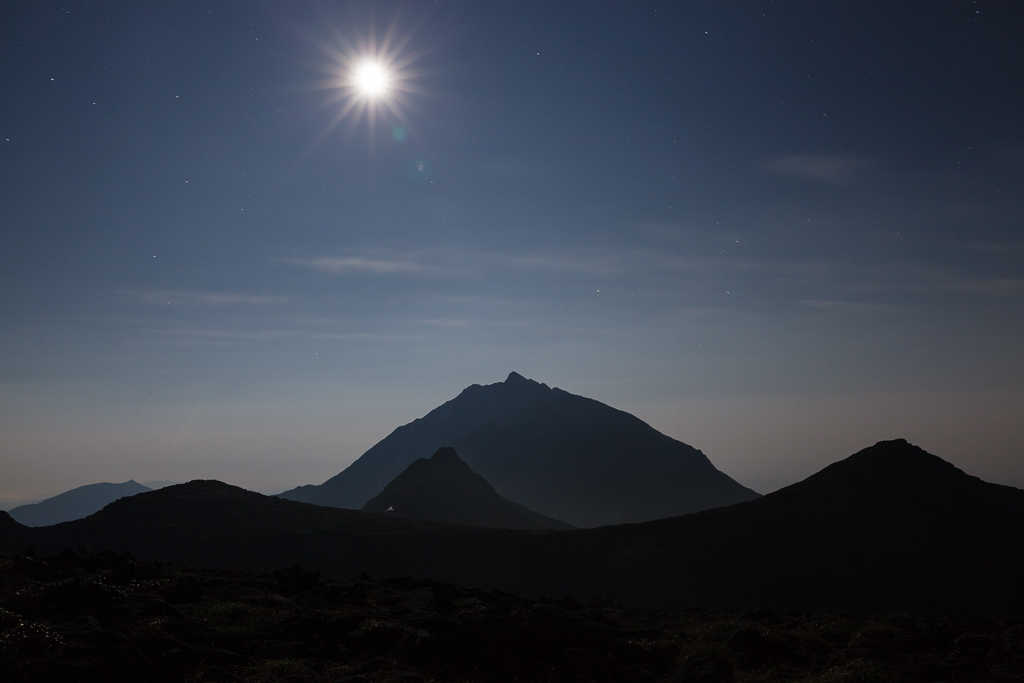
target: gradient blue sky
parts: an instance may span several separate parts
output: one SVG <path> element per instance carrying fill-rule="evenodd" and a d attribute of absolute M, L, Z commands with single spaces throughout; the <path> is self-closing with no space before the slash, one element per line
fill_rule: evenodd
<path fill-rule="evenodd" d="M 216 478 L 265 492 L 332 477 L 379 439 L 475 383 L 501 382 L 510 371 L 609 403 L 702 450 L 728 475 L 766 493 L 879 440 L 903 437 L 987 480 L 1024 487 L 1024 62 L 1020 58 L 1024 5 L 1016 2 L 764 2 L 411 2 L 407 3 L 7 2 L 0 11 L 0 501 L 6 507 L 96 481 Z M 341 42 L 364 46 L 390 32 L 408 63 L 401 119 L 386 109 L 329 127 L 341 108 L 333 90 L 316 89 Z"/>

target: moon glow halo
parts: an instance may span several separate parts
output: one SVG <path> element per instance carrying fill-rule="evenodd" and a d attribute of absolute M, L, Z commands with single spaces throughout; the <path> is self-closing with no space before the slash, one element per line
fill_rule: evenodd
<path fill-rule="evenodd" d="M 387 91 L 390 79 L 388 73 L 381 64 L 371 61 L 366 61 L 358 64 L 354 71 L 354 81 L 357 88 L 364 96 L 372 98 L 380 96 Z"/>
<path fill-rule="evenodd" d="M 369 143 L 373 145 L 374 130 L 378 123 L 384 123 L 390 129 L 396 125 L 404 131 L 411 130 L 411 125 L 403 110 L 409 103 L 409 95 L 425 91 L 413 82 L 422 74 L 411 67 L 425 52 L 412 52 L 406 49 L 412 35 L 399 40 L 393 25 L 380 40 L 372 35 L 364 41 L 353 44 L 338 32 L 334 33 L 334 42 L 319 45 L 330 61 L 320 68 L 330 77 L 314 85 L 311 89 L 327 91 L 328 95 L 322 105 L 328 107 L 337 106 L 333 118 L 322 131 L 316 144 L 320 144 L 344 120 L 348 120 L 348 132 L 345 138 L 350 138 L 361 120 L 365 119 L 369 134 Z"/>

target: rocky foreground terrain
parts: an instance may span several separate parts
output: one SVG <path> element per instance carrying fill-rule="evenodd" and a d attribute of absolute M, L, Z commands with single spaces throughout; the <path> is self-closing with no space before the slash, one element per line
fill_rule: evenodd
<path fill-rule="evenodd" d="M 1024 680 L 1024 620 L 966 623 L 954 619 L 901 615 L 867 618 L 834 614 L 716 613 L 695 609 L 673 614 L 597 600 L 583 606 L 570 597 L 534 601 L 507 594 L 407 578 L 332 581 L 297 566 L 268 574 L 196 569 L 157 562 L 138 562 L 128 554 L 67 550 L 55 557 L 38 558 L 22 554 L 0 561 L 0 681 L 216 681 L 350 683 L 440 681 L 600 681 L 995 681 Z"/>

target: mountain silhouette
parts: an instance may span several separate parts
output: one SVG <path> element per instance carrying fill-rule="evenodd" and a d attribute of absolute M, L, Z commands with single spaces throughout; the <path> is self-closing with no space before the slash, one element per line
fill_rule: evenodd
<path fill-rule="evenodd" d="M 31 528 L 19 524 L 4 512 L 0 512 L 0 554 L 9 556 L 33 545 L 41 555 L 84 546 L 108 549 L 129 549 L 143 557 L 222 567 L 253 566 L 269 570 L 278 565 L 279 558 L 291 555 L 327 536 L 353 539 L 352 547 L 358 550 L 360 537 L 373 539 L 390 534 L 406 534 L 447 527 L 440 524 L 351 510 L 309 505 L 267 496 L 214 480 L 195 480 L 117 500 L 88 517 L 47 527 Z"/>
<path fill-rule="evenodd" d="M 644 521 L 679 515 L 757 498 L 757 494 L 716 469 L 702 452 L 662 434 L 634 416 L 601 403 L 529 380 L 514 372 L 503 382 L 484 386 L 473 385 L 423 417 L 396 429 L 342 472 L 320 485 L 302 486 L 278 495 L 283 498 L 328 506 L 359 509 L 416 459 L 428 457 L 440 447 L 454 447 L 471 469 L 492 484 L 502 496 L 549 517 L 582 527 Z"/>
<path fill-rule="evenodd" d="M 982 481 L 902 439 L 878 443 L 824 469 L 805 480 L 755 500 L 724 508 L 632 527 L 609 527 L 602 542 L 634 557 L 623 583 L 634 587 L 624 598 L 646 603 L 653 596 L 673 606 L 713 604 L 739 609 L 759 606 L 862 613 L 935 612 L 1024 615 L 1024 584 L 1018 580 L 1024 570 L 1024 490 Z M 590 555 L 578 554 L 577 562 L 597 561 L 602 554 L 595 547 Z"/>
<path fill-rule="evenodd" d="M 571 525 L 544 516 L 499 495 L 491 485 L 461 460 L 454 449 L 443 446 L 429 459 L 417 459 L 363 507 L 365 511 L 453 524 L 494 528 L 550 530 L 569 529 Z"/>
<path fill-rule="evenodd" d="M 984 482 L 903 440 L 881 442 L 827 468 L 801 482 L 758 499 L 693 514 L 642 523 L 563 531 L 522 531 L 468 527 L 299 503 L 249 492 L 217 482 L 193 482 L 119 500 L 88 518 L 44 528 L 24 528 L 0 513 L 0 553 L 10 555 L 32 544 L 40 555 L 83 546 L 133 552 L 141 559 L 159 559 L 200 566 L 268 571 L 297 564 L 322 570 L 326 577 L 352 578 L 364 570 L 375 576 L 412 576 L 533 596 L 606 597 L 636 606 L 678 609 L 693 606 L 744 611 L 758 608 L 863 614 L 944 613 L 991 618 L 1024 618 L 1024 490 Z"/>
<path fill-rule="evenodd" d="M 100 483 L 81 486 L 34 504 L 23 505 L 9 510 L 10 517 L 27 526 L 46 526 L 83 518 L 98 511 L 108 504 L 122 497 L 135 495 L 152 489 L 133 480 L 122 483 Z"/>

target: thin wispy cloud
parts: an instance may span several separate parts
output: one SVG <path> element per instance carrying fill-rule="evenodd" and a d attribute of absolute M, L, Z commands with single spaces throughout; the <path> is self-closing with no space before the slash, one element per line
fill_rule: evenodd
<path fill-rule="evenodd" d="M 196 328 L 178 327 L 176 328 L 150 328 L 144 331 L 151 334 L 166 337 L 199 340 L 208 340 L 212 342 L 253 342 L 280 339 L 296 339 L 338 341 L 409 341 L 419 339 L 418 335 L 403 333 L 352 331 L 341 331 L 333 332 L 296 329 L 237 330 L 212 328 Z"/>
<path fill-rule="evenodd" d="M 565 254 L 549 254 L 545 253 L 511 256 L 506 258 L 505 262 L 507 266 L 517 269 L 533 270 L 557 273 L 577 273 L 603 276 L 620 269 L 617 255 L 587 255 Z"/>
<path fill-rule="evenodd" d="M 1000 297 L 1024 295 L 1024 278 L 961 278 L 950 281 L 946 287 L 951 290 L 966 293 Z"/>
<path fill-rule="evenodd" d="M 1024 278 L 975 275 L 954 269 L 930 266 L 926 264 L 902 264 L 900 268 L 889 271 L 879 267 L 865 268 L 847 267 L 841 269 L 837 263 L 835 281 L 841 283 L 847 291 L 876 296 L 896 294 L 911 295 L 938 295 L 956 293 L 1005 298 L 1024 295 Z"/>
<path fill-rule="evenodd" d="M 337 275 L 413 275 L 430 277 L 444 275 L 446 270 L 435 264 L 428 264 L 409 259 L 395 259 L 373 258 L 362 256 L 348 256 L 342 257 L 326 256 L 308 258 L 286 259 L 287 264 Z"/>
<path fill-rule="evenodd" d="M 419 324 L 430 327 L 435 327 L 449 329 L 467 329 L 479 325 L 479 321 L 476 321 L 465 318 L 437 318 L 433 319 L 421 319 L 414 321 Z"/>
<path fill-rule="evenodd" d="M 480 278 L 492 280 L 504 273 L 531 271 L 545 275 L 573 275 L 603 278 L 629 277 L 639 274 L 695 274 L 724 271 L 753 272 L 766 269 L 776 272 L 787 269 L 778 261 L 735 256 L 725 251 L 712 255 L 681 255 L 658 249 L 634 248 L 548 251 L 514 254 L 495 252 L 460 250 L 452 248 L 429 253 L 393 258 L 378 258 L 367 256 L 326 256 L 285 260 L 290 265 L 342 276 L 376 276 L 405 275 L 443 279 Z"/>
<path fill-rule="evenodd" d="M 559 274 L 578 274 L 604 278 L 636 275 L 640 273 L 662 272 L 667 273 L 704 272 L 715 269 L 721 270 L 725 262 L 741 268 L 736 259 L 703 256 L 697 257 L 676 255 L 662 249 L 622 249 L 594 250 L 584 253 L 565 252 L 537 253 L 504 257 L 504 264 L 511 268 Z"/>
<path fill-rule="evenodd" d="M 290 302 L 287 296 L 256 295 L 226 292 L 208 292 L 181 290 L 119 290 L 117 293 L 126 303 L 148 305 L 198 308 L 205 307 L 264 306 L 279 306 Z"/>
<path fill-rule="evenodd" d="M 1024 252 L 1024 239 L 1023 241 L 996 243 L 979 243 L 970 245 L 970 248 L 975 251 L 985 253 L 995 253 L 1014 254 Z"/>
<path fill-rule="evenodd" d="M 870 160 L 861 157 L 829 155 L 795 155 L 775 159 L 765 163 L 765 169 L 773 175 L 820 182 L 832 185 L 842 186 L 851 184 L 858 180 L 862 173 L 870 164 Z"/>
<path fill-rule="evenodd" d="M 448 318 L 418 319 L 412 322 L 431 328 L 467 330 L 477 328 L 521 329 L 537 328 L 537 323 L 531 320 L 509 319 L 498 317 L 493 319 Z"/>
<path fill-rule="evenodd" d="M 798 302 L 803 306 L 823 310 L 873 312 L 891 310 L 892 306 L 851 301 L 819 299 L 806 299 Z"/>

